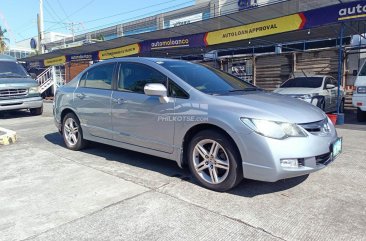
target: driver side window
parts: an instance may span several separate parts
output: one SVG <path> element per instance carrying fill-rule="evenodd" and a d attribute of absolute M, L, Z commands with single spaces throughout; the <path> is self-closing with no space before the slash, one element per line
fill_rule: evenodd
<path fill-rule="evenodd" d="M 121 63 L 121 66 L 119 72 L 118 90 L 135 92 L 136 93 L 144 93 L 144 88 L 145 84 L 150 83 L 160 83 L 167 86 L 167 77 L 161 73 L 154 69 L 142 64 L 134 63 Z"/>

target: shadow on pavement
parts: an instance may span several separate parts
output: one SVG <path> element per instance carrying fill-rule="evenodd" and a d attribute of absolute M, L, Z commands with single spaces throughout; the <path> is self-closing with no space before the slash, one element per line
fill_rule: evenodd
<path fill-rule="evenodd" d="M 357 121 L 357 119 L 356 110 L 345 110 L 345 121 L 344 125 L 337 125 L 336 128 L 342 129 L 346 129 L 357 130 L 366 131 L 366 122 L 361 122 Z"/>
<path fill-rule="evenodd" d="M 1 111 L 0 114 L 0 119 L 12 119 L 28 117 L 33 117 L 30 113 L 29 111 L 25 110 L 14 110 L 10 111 Z"/>
<path fill-rule="evenodd" d="M 109 161 L 114 161 L 163 174 L 170 177 L 180 178 L 182 181 L 186 181 L 196 185 L 200 185 L 191 175 L 188 168 L 186 167 L 182 169 L 173 161 L 166 159 L 124 149 L 93 142 L 90 142 L 89 146 L 81 151 L 82 152 L 98 156 Z M 292 188 L 298 185 L 307 179 L 308 175 L 279 181 L 274 183 L 257 181 L 245 179 L 236 187 L 228 192 L 226 192 L 231 194 L 246 197 L 252 197 L 265 194 L 278 192 Z M 66 148 L 61 135 L 56 132 L 45 135 L 45 139 L 52 143 Z"/>

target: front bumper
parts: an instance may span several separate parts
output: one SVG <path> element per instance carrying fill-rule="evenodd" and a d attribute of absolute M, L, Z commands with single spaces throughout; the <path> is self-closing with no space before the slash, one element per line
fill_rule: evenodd
<path fill-rule="evenodd" d="M 246 178 L 262 181 L 273 182 L 283 179 L 306 175 L 324 168 L 327 165 L 333 160 L 331 156 L 331 147 L 338 138 L 333 125 L 330 133 L 325 136 L 319 136 L 309 133 L 307 137 L 294 137 L 283 140 L 278 140 L 262 136 L 254 132 L 247 135 L 237 135 L 239 148 L 242 158 L 242 164 L 244 176 Z M 291 168 L 286 168 L 281 165 L 280 161 L 284 159 L 296 159 L 301 160 L 302 166 Z"/>
<path fill-rule="evenodd" d="M 4 100 L 0 100 L 0 111 L 9 110 L 28 109 L 35 108 L 39 108 L 43 106 L 43 101 L 42 97 L 31 97 L 27 98 L 11 99 Z"/>

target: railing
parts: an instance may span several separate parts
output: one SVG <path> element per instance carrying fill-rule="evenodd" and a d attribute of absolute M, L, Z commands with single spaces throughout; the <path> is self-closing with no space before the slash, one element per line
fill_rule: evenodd
<path fill-rule="evenodd" d="M 37 81 L 39 85 L 40 89 L 39 88 L 40 93 L 43 93 L 52 86 L 55 86 L 56 88 L 63 85 L 64 83 L 64 78 L 61 69 L 57 69 L 56 67 L 50 67 L 45 70 L 37 77 Z"/>

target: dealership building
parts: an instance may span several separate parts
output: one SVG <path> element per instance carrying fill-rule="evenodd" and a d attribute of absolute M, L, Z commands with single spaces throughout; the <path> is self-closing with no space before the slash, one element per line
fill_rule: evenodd
<path fill-rule="evenodd" d="M 315 74 L 331 75 L 338 79 L 344 87 L 352 89 L 353 81 L 352 71 L 358 68 L 363 62 L 364 36 L 366 29 L 366 1 L 308 0 L 197 0 L 195 5 L 94 31 L 46 44 L 47 53 L 22 59 L 31 70 L 57 68 L 61 79 L 68 81 L 92 63 L 112 58 L 130 56 L 167 57 L 203 62 L 226 71 L 270 91 L 297 72 L 304 72 Z"/>

